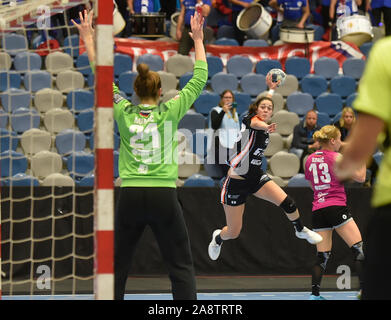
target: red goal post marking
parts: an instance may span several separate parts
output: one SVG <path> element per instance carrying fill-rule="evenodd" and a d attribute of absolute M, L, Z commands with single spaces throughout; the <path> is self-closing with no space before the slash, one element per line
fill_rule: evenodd
<path fill-rule="evenodd" d="M 96 19 L 95 34 L 96 59 L 95 96 L 96 105 L 95 112 L 95 135 L 96 139 L 95 152 L 95 192 L 94 196 L 95 228 L 95 248 L 96 252 L 95 263 L 95 281 L 94 285 L 95 299 L 102 300 L 102 299 L 109 300 L 114 299 L 114 176 L 113 169 L 114 129 L 113 106 L 113 93 L 112 86 L 114 73 L 113 69 L 114 51 L 113 22 L 113 0 L 97 0 L 94 7 Z"/>

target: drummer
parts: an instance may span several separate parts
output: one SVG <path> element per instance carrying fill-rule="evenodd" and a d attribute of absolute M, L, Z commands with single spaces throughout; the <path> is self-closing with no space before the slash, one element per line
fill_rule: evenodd
<path fill-rule="evenodd" d="M 142 14 L 146 13 L 157 12 L 155 9 L 153 0 L 127 0 L 128 4 L 128 9 L 131 15 L 132 14 Z"/>
<path fill-rule="evenodd" d="M 209 15 L 211 8 L 211 0 L 180 0 L 180 4 L 181 8 L 180 13 L 178 19 L 176 33 L 176 37 L 179 42 L 178 50 L 178 54 L 184 55 L 188 55 L 190 51 L 194 45 L 194 40 L 190 37 L 189 32 L 191 32 L 190 21 L 191 16 L 193 16 L 197 6 L 200 8 L 201 12 L 205 19 Z M 204 29 L 205 31 L 206 23 L 205 21 Z M 205 40 L 205 34 L 204 36 L 204 42 Z"/>
<path fill-rule="evenodd" d="M 283 28 L 298 28 L 302 29 L 305 28 L 305 23 L 310 15 L 309 0 L 270 0 L 269 3 L 270 6 L 283 13 L 283 20 L 280 27 Z"/>
<path fill-rule="evenodd" d="M 330 7 L 329 12 L 330 20 L 335 22 L 335 18 L 338 18 L 358 14 L 358 6 L 360 6 L 362 2 L 362 0 L 330 0 Z"/>

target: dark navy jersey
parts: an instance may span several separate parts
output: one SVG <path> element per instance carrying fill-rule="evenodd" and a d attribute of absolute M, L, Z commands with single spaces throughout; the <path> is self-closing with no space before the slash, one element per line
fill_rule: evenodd
<path fill-rule="evenodd" d="M 255 112 L 243 117 L 241 134 L 242 136 L 240 141 L 242 147 L 239 152 L 230 158 L 229 164 L 235 171 L 239 175 L 247 179 L 257 178 L 261 177 L 264 173 L 262 169 L 262 162 L 264 158 L 264 152 L 269 142 L 269 133 L 265 130 L 257 130 L 250 127 L 251 119 L 255 116 Z"/>

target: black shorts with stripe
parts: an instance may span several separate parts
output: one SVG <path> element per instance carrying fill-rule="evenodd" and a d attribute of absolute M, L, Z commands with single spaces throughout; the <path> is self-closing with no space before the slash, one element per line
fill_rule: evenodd
<path fill-rule="evenodd" d="M 223 187 L 221 193 L 221 203 L 232 206 L 238 206 L 244 203 L 249 195 L 256 193 L 259 190 L 269 181 L 271 181 L 271 179 L 266 173 L 261 176 L 256 177 L 258 178 L 244 179 L 244 180 L 227 177 L 224 182 Z"/>
<path fill-rule="evenodd" d="M 314 231 L 318 231 L 331 230 L 339 227 L 343 225 L 353 219 L 350 210 L 347 206 L 331 206 L 319 209 L 312 212 L 312 226 Z"/>

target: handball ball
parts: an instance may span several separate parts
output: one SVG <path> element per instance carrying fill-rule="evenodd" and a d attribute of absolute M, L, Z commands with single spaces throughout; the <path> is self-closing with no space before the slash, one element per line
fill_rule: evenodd
<path fill-rule="evenodd" d="M 272 69 L 268 72 L 267 77 L 270 73 L 272 76 L 272 82 L 276 82 L 280 80 L 281 80 L 280 84 L 277 86 L 280 86 L 284 84 L 286 78 L 286 74 L 281 69 L 275 68 L 273 69 Z"/>

